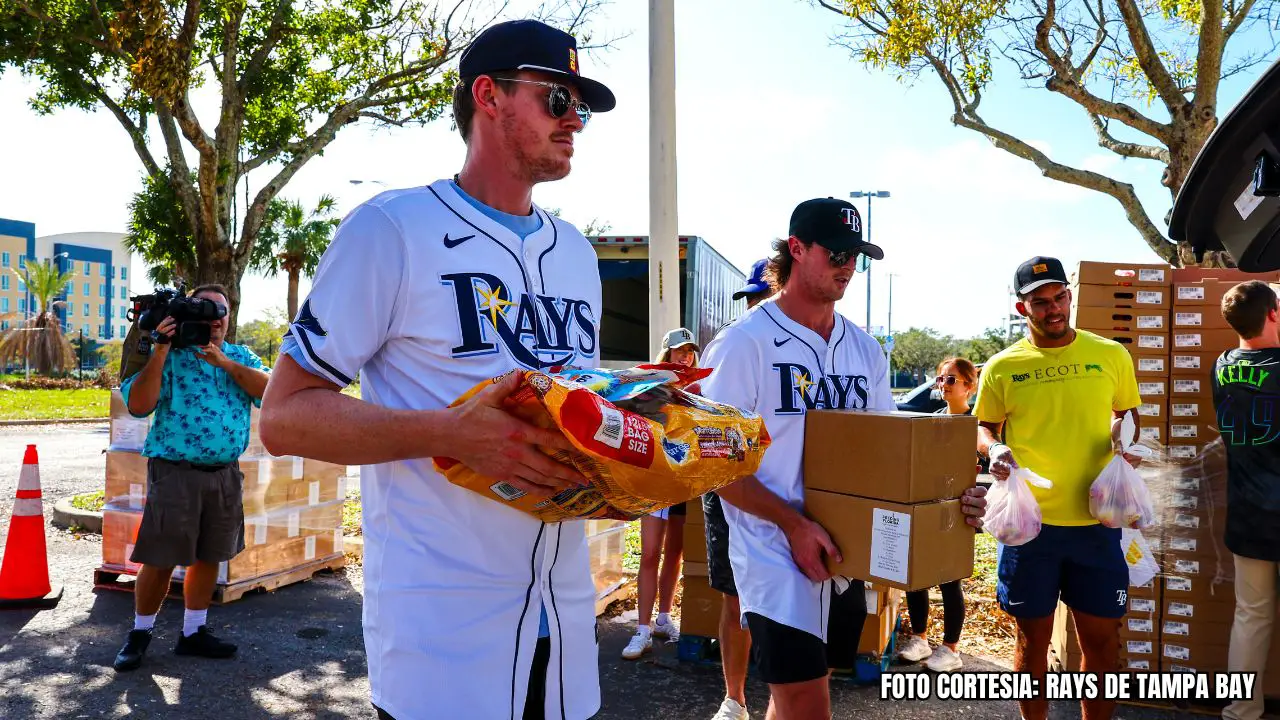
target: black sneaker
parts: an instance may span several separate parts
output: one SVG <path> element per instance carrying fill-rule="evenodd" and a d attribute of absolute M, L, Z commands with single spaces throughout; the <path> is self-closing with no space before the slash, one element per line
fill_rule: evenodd
<path fill-rule="evenodd" d="M 140 667 L 146 650 L 151 642 L 152 634 L 150 630 L 135 629 L 129 632 L 126 642 L 117 655 L 114 661 L 114 669 L 118 672 L 132 671 Z"/>
<path fill-rule="evenodd" d="M 228 658 L 235 654 L 237 646 L 219 639 L 207 630 L 207 626 L 202 626 L 191 636 L 180 635 L 175 650 L 175 654 L 221 659 Z"/>

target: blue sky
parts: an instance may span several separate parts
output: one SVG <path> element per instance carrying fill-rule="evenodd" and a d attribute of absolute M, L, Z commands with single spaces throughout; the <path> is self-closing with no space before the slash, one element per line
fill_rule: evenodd
<path fill-rule="evenodd" d="M 850 190 L 884 189 L 894 197 L 875 201 L 871 239 L 887 251 L 872 273 L 872 325 L 886 324 L 889 272 L 894 273 L 893 327 L 925 326 L 967 336 L 1000 324 L 1008 306 L 1007 287 L 1016 264 L 1034 254 L 1058 255 L 1069 267 L 1081 259 L 1143 262 L 1156 261 L 1112 199 L 1043 178 L 1032 165 L 999 150 L 974 133 L 950 125 L 950 103 L 936 77 L 926 74 L 910 85 L 856 63 L 845 49 L 832 44 L 841 19 L 806 2 L 786 0 L 704 0 L 677 3 L 677 134 L 680 233 L 701 235 L 742 269 L 766 253 L 771 239 L 785 235 L 790 212 L 798 202 L 816 196 L 847 197 Z M 0 127 L 6 128 L 8 170 L 0 176 L 0 216 L 36 222 L 38 235 L 85 230 L 124 231 L 130 195 L 140 187 L 140 165 L 123 132 L 107 113 L 70 111 L 39 118 L 24 105 L 35 87 L 11 72 L 0 79 Z M 624 0 L 606 8 L 595 24 L 600 33 L 631 33 L 610 51 L 584 58 L 584 73 L 608 83 L 620 99 L 616 111 L 597 115 L 578 143 L 573 172 L 566 180 L 538 187 L 534 200 L 582 226 L 595 217 L 611 223 L 615 233 L 646 234 L 648 222 L 648 130 L 647 2 Z M 464 146 L 446 119 L 426 128 L 381 130 L 360 126 L 346 130 L 285 189 L 284 196 L 312 202 L 325 191 L 336 196 L 344 213 L 382 188 L 376 184 L 351 185 L 350 179 L 379 180 L 391 186 L 419 185 L 454 174 L 461 164 Z M 984 119 L 1021 136 L 1060 160 L 1112 174 L 1135 184 L 1158 225 L 1171 202 L 1155 162 L 1122 159 L 1099 148 L 1080 107 L 1039 89 L 1025 89 L 1006 63 L 997 62 L 997 84 L 983 99 Z M 242 320 L 284 305 L 284 280 L 245 277 Z M 839 309 L 860 324 L 865 320 L 865 278 L 857 277 Z M 1225 114 L 1259 71 L 1226 82 L 1221 94 L 1220 115 Z M 269 178 L 258 172 L 248 179 L 252 193 Z"/>

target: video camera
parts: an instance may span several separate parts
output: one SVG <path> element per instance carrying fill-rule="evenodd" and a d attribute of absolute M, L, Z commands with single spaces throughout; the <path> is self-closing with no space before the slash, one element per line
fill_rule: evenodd
<path fill-rule="evenodd" d="M 223 305 L 210 299 L 186 296 L 181 290 L 162 288 L 151 294 L 132 297 L 133 307 L 129 314 L 129 320 L 135 320 L 140 330 L 150 335 L 153 342 L 163 344 L 171 342 L 175 348 L 198 347 L 211 343 L 211 322 L 225 316 L 228 309 Z M 173 318 L 178 325 L 172 339 L 154 332 L 166 318 Z"/>

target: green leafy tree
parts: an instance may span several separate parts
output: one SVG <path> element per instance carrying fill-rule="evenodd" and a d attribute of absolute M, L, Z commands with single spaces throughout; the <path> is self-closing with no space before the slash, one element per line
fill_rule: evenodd
<path fill-rule="evenodd" d="M 335 0 L 319 3 L 272 0 L 254 3 L 231 0 L 0 0 L 0 71 L 14 69 L 41 84 L 30 105 L 39 113 L 105 108 L 115 117 L 131 142 L 148 177 L 166 177 L 194 246 L 186 278 L 192 284 L 216 282 L 228 287 L 233 334 L 240 304 L 239 282 L 251 258 L 271 202 L 306 163 L 324 151 L 342 129 L 360 122 L 398 126 L 431 122 L 447 110 L 457 78 L 452 64 L 483 24 L 481 8 L 471 0 Z M 603 0 L 557 0 L 537 6 L 540 17 L 577 33 Z M 214 110 L 201 118 L 192 97 L 197 92 L 213 101 Z M 250 198 L 239 211 L 234 207 L 241 179 Z M 153 154 L 152 131 L 160 131 L 162 154 Z M 255 171 L 261 179 L 251 194 L 246 175 Z M 158 253 L 183 261 L 178 253 Z M 583 49 L 595 47 L 583 36 Z"/>
<path fill-rule="evenodd" d="M 1159 257 L 1175 264 L 1195 264 L 1189 246 L 1173 244 L 1152 215 L 1166 217 L 1166 208 L 1144 208 L 1132 185 L 1103 173 L 1071 165 L 1051 156 L 979 112 L 985 94 L 995 82 L 1021 82 L 1067 100 L 1083 130 L 1095 138 L 1099 146 L 1121 158 L 1155 163 L 1163 171 L 1162 182 L 1173 198 L 1182 187 L 1193 159 L 1217 124 L 1220 82 L 1273 57 L 1277 43 L 1267 29 L 1276 4 L 1271 0 L 907 0 L 816 0 L 816 5 L 845 17 L 839 39 L 858 61 L 909 80 L 932 72 L 949 98 L 952 123 L 987 137 L 996 147 L 1034 164 L 1045 177 L 1103 193 L 1115 199 L 1138 234 Z M 1205 264 L 1235 264 L 1226 253 L 1207 255 Z"/>
<path fill-rule="evenodd" d="M 61 271 L 54 263 L 30 261 L 22 271 L 10 269 L 28 288 L 32 305 L 29 315 L 0 335 L 0 366 L 28 365 L 38 373 L 46 375 L 64 372 L 75 366 L 77 358 L 63 330 L 63 326 L 55 311 L 66 302 L 57 299 L 75 279 L 76 273 L 72 270 Z"/>
<path fill-rule="evenodd" d="M 134 195 L 129 207 L 130 220 L 124 243 L 127 249 L 139 255 L 148 266 L 148 276 L 156 285 L 177 286 L 179 279 L 193 278 L 196 266 L 196 243 L 187 220 L 181 197 L 175 191 L 175 184 L 170 180 L 171 169 L 167 167 L 161 173 L 144 176 L 142 189 Z"/>
<path fill-rule="evenodd" d="M 894 338 L 895 343 L 891 359 L 893 369 L 909 372 L 918 372 L 924 375 L 931 375 L 941 361 L 953 353 L 955 342 L 951 336 L 945 336 L 934 330 L 927 328 L 912 328 L 905 331 L 895 333 Z"/>
<path fill-rule="evenodd" d="M 1012 344 L 1022 336 L 1020 334 L 1010 339 L 1006 330 L 997 328 L 988 328 L 980 336 L 957 342 L 954 353 L 977 364 L 985 363 L 994 355 Z"/>
<path fill-rule="evenodd" d="M 266 317 L 241 324 L 238 342 L 246 346 L 261 358 L 270 366 L 274 366 L 283 336 L 287 328 L 286 317 L 280 308 L 267 312 Z"/>
<path fill-rule="evenodd" d="M 307 213 L 300 201 L 274 200 L 268 210 L 268 219 L 256 245 L 250 263 L 250 268 L 272 278 L 284 271 L 288 279 L 287 302 L 287 318 L 293 318 L 297 316 L 299 279 L 303 275 L 313 275 L 341 220 L 333 216 L 336 205 L 334 198 L 325 194 L 320 199 L 315 210 Z"/>

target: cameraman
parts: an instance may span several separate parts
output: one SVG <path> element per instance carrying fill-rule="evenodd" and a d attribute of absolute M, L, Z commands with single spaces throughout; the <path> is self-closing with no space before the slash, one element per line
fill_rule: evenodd
<path fill-rule="evenodd" d="M 222 316 L 210 322 L 210 343 L 202 347 L 172 348 L 171 342 L 179 328 L 173 316 L 166 317 L 156 328 L 154 349 L 143 370 L 122 382 L 121 390 L 130 413 L 138 418 L 156 413 L 141 453 L 148 458 L 147 497 L 131 561 L 142 565 L 135 586 L 135 624 L 113 665 L 118 672 L 138 669 L 152 636 L 152 630 L 175 565 L 187 567 L 184 583 L 185 618 L 175 654 L 227 659 L 236 652 L 236 646 L 217 638 L 204 627 L 220 563 L 236 556 L 244 548 L 242 479 L 237 460 L 247 447 L 250 429 L 251 404 L 259 406 L 269 378 L 260 359 L 249 348 L 224 342 L 228 324 L 226 291 L 220 284 L 197 287 L 191 297 L 208 299 L 222 306 Z"/>

